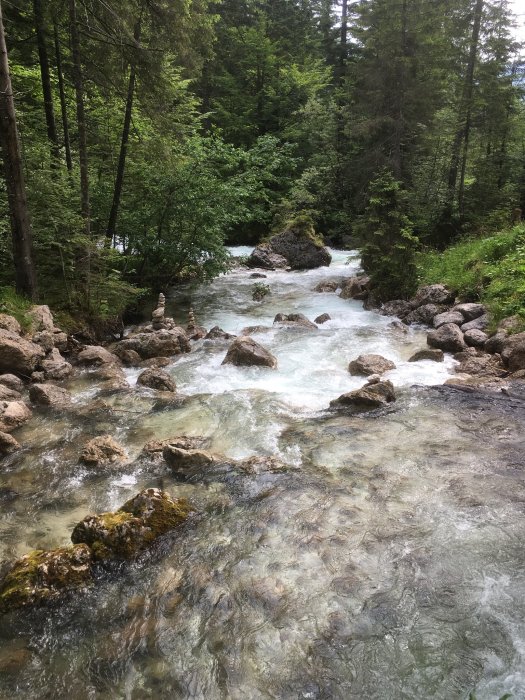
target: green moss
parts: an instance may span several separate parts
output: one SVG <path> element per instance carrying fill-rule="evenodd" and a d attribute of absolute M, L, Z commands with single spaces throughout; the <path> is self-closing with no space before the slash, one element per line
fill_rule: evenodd
<path fill-rule="evenodd" d="M 10 287 L 0 287 L 0 313 L 5 313 L 15 317 L 25 331 L 29 330 L 31 325 L 31 320 L 27 313 L 32 306 L 31 302 L 16 293 L 14 289 Z"/>
<path fill-rule="evenodd" d="M 299 214 L 292 219 L 286 222 L 286 229 L 292 230 L 300 236 L 308 239 L 317 246 L 324 246 L 324 241 L 321 235 L 316 232 L 312 218 L 306 214 Z"/>

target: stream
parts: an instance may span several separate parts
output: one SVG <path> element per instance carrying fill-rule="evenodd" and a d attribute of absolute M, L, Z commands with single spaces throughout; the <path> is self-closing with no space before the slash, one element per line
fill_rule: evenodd
<path fill-rule="evenodd" d="M 442 384 L 454 371 L 455 360 L 407 362 L 412 353 L 426 346 L 425 329 L 399 330 L 390 318 L 363 309 L 361 302 L 312 291 L 317 282 L 351 276 L 360 268 L 355 251 L 333 251 L 332 266 L 304 272 L 268 272 L 265 280 L 254 279 L 241 267 L 208 284 L 180 289 L 168 296 L 166 313 L 185 325 L 190 303 L 200 324 L 238 334 L 247 326 L 267 326 L 252 335 L 278 358 L 278 369 L 221 365 L 230 341 L 199 340 L 167 368 L 177 384 L 177 398 L 160 402 L 154 391 L 135 386 L 140 369 L 125 369 L 131 390 L 106 395 L 87 370 L 68 384 L 77 410 L 65 415 L 40 412 L 15 435 L 26 448 L 3 461 L 0 471 L 0 561 L 6 562 L 35 549 L 67 545 L 73 528 L 87 513 L 114 510 L 142 488 L 155 486 L 191 500 L 198 514 L 135 560 L 105 572 L 93 588 L 71 596 L 61 606 L 9 613 L 0 620 L 0 698 L 98 700 L 186 699 L 231 700 L 467 699 L 473 691 L 477 700 L 525 697 L 525 491 L 523 449 L 525 396 L 459 390 Z M 258 454 L 278 457 L 286 468 L 252 474 L 220 473 L 196 481 L 179 482 L 165 464 L 146 459 L 140 452 L 148 441 L 179 435 L 206 436 L 210 450 L 238 460 Z M 330 401 L 366 382 L 348 373 L 348 362 L 363 353 L 380 353 L 397 365 L 383 376 L 394 383 L 398 400 L 387 408 L 356 416 L 327 411 Z M 77 461 L 84 442 L 99 434 L 111 434 L 129 451 L 129 464 L 94 472 Z M 276 313 L 303 313 L 311 320 L 326 311 L 332 319 L 315 330 L 271 326 Z M 252 301 L 253 284 L 262 281 L 272 290 L 260 303 Z M 233 255 L 244 255 L 252 249 L 234 248 Z"/>

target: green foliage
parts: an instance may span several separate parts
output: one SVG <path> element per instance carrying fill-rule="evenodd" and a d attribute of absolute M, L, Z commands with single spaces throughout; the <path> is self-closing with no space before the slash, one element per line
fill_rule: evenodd
<path fill-rule="evenodd" d="M 31 306 L 31 302 L 17 294 L 15 290 L 11 287 L 0 287 L 0 313 L 4 313 L 13 316 L 19 322 L 23 329 L 29 329 L 31 321 L 27 313 Z"/>
<path fill-rule="evenodd" d="M 372 292 L 379 302 L 394 298 L 407 298 L 413 294 L 417 285 L 415 255 L 419 242 L 413 231 L 412 224 L 406 213 L 407 208 L 406 195 L 399 181 L 395 180 L 391 173 L 385 169 L 370 185 L 368 205 L 357 229 L 363 242 L 362 253 L 363 268 L 370 275 Z"/>
<path fill-rule="evenodd" d="M 427 284 L 441 282 L 455 289 L 461 297 L 467 300 L 479 300 L 486 304 L 496 322 L 508 316 L 517 315 L 523 318 L 523 323 L 525 327 L 525 225 L 520 225 L 508 230 L 504 230 L 498 234 L 482 238 L 469 238 L 460 241 L 443 252 L 429 251 L 423 253 L 418 257 L 417 264 L 420 282 Z"/>
<path fill-rule="evenodd" d="M 252 287 L 252 299 L 255 301 L 260 301 L 264 299 L 271 291 L 269 286 L 261 282 L 255 283 Z"/>

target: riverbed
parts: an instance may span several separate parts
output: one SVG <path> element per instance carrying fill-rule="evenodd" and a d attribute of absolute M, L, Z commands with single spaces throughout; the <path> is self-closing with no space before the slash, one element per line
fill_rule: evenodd
<path fill-rule="evenodd" d="M 321 281 L 340 280 L 360 269 L 354 251 L 333 251 L 332 266 L 304 272 L 267 272 L 266 280 L 252 279 L 250 271 L 240 267 L 209 284 L 181 289 L 168 295 L 167 312 L 185 324 L 190 303 L 199 324 L 239 335 L 244 327 L 263 326 L 251 336 L 277 356 L 278 369 L 222 365 L 229 341 L 200 340 L 167 368 L 177 384 L 178 400 L 161 403 L 153 391 L 135 386 L 138 370 L 126 370 L 130 389 L 101 397 L 102 387 L 86 372 L 71 382 L 77 414 L 39 414 L 17 434 L 25 451 L 4 461 L 0 470 L 0 559 L 4 562 L 34 549 L 67 545 L 72 527 L 88 513 L 115 509 L 143 487 L 156 486 L 191 500 L 198 514 L 133 563 L 105 572 L 95 587 L 55 608 L 9 614 L 0 621 L 0 659 L 16 659 L 0 677 L 0 697 L 97 699 L 196 698 L 205 700 L 457 698 L 525 697 L 525 617 L 523 436 L 525 417 L 522 398 L 441 386 L 454 371 L 455 360 L 408 362 L 408 358 L 427 343 L 424 329 L 401 330 L 390 318 L 363 309 L 361 302 L 311 290 Z M 284 468 L 255 474 L 219 473 L 181 484 L 165 466 L 140 456 L 144 443 L 182 434 L 207 437 L 210 450 L 237 459 L 258 455 L 278 457 Z M 348 362 L 363 353 L 379 353 L 397 365 L 384 376 L 395 384 L 398 400 L 388 408 L 362 415 L 342 415 L 326 410 L 331 400 L 365 383 L 348 372 Z M 82 446 L 91 436 L 111 434 L 129 451 L 128 465 L 94 474 L 77 461 Z M 312 319 L 325 312 L 332 318 L 315 331 L 273 326 L 275 314 L 296 312 Z M 271 291 L 260 303 L 252 300 L 253 284 L 266 283 Z"/>

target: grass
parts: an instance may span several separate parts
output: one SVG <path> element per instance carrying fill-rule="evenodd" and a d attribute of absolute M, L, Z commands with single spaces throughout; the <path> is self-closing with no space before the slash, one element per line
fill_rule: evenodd
<path fill-rule="evenodd" d="M 463 239 L 442 252 L 430 251 L 418 254 L 417 265 L 420 284 L 442 283 L 454 289 L 464 301 L 480 301 L 487 306 L 495 324 L 504 318 L 517 315 L 520 321 L 514 330 L 525 330 L 525 225 L 520 225 L 488 237 Z"/>
<path fill-rule="evenodd" d="M 31 302 L 16 293 L 12 287 L 0 287 L 0 313 L 4 313 L 15 317 L 25 331 L 31 327 L 31 320 L 27 313 L 32 306 Z"/>

